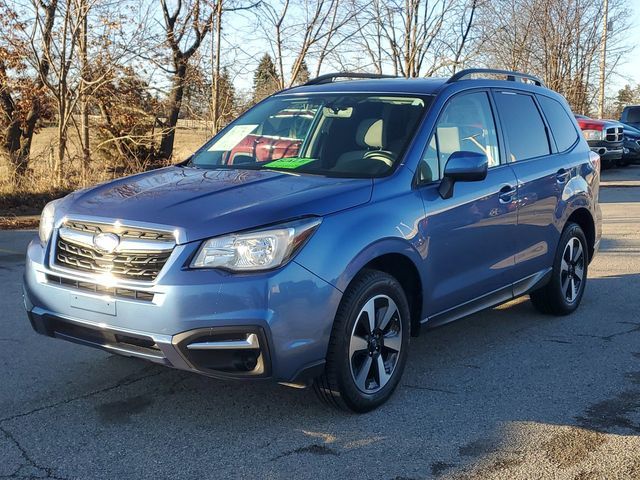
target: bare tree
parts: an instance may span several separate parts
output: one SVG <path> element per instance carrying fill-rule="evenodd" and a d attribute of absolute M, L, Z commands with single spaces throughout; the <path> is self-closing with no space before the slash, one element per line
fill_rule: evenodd
<path fill-rule="evenodd" d="M 214 135 L 219 130 L 220 106 L 220 82 L 221 60 L 222 21 L 223 10 L 223 0 L 217 0 L 214 5 L 215 14 L 212 18 L 212 26 L 215 38 L 212 42 L 211 58 L 213 67 L 212 78 L 212 103 L 211 107 L 212 117 L 212 127 Z"/>
<path fill-rule="evenodd" d="M 293 3 L 289 0 L 282 0 L 278 5 L 267 2 L 261 3 L 261 9 L 264 14 L 261 19 L 267 19 L 265 30 L 265 39 L 270 43 L 275 59 L 281 88 L 292 86 L 300 76 L 303 69 L 314 57 L 317 61 L 315 71 L 319 72 L 328 56 L 349 39 L 357 12 L 355 5 L 351 0 L 317 0 Z M 285 59 L 291 59 L 290 75 L 286 75 Z"/>
<path fill-rule="evenodd" d="M 202 44 L 203 39 L 210 32 L 214 16 L 214 10 L 203 0 L 193 0 L 185 2 L 178 0 L 173 11 L 170 11 L 166 0 L 160 1 L 164 22 L 165 42 L 171 51 L 171 88 L 167 102 L 167 117 L 162 124 L 161 141 L 158 154 L 161 159 L 169 159 L 172 155 L 175 136 L 175 130 L 180 111 L 185 88 L 185 82 L 189 61 Z"/>
<path fill-rule="evenodd" d="M 3 24 L 0 49 L 0 122 L 4 129 L 1 148 L 8 158 L 17 182 L 21 182 L 27 169 L 33 137 L 38 122 L 42 115 L 45 101 L 43 95 L 45 87 L 43 79 L 48 76 L 50 68 L 49 59 L 40 55 L 29 56 L 29 44 L 38 43 L 38 52 L 50 48 L 57 7 L 57 0 L 50 0 L 49 2 L 39 1 L 37 5 L 40 12 L 40 33 L 38 40 L 32 36 L 22 35 L 28 27 L 25 22 L 18 20 L 18 12 L 5 4 L 0 9 Z M 29 66 L 38 74 L 33 79 L 22 75 Z M 10 70 L 14 71 L 15 77 L 10 79 Z"/>
<path fill-rule="evenodd" d="M 89 77 L 88 46 L 88 29 L 89 5 L 87 0 L 78 0 L 79 4 L 81 20 L 80 33 L 78 39 L 78 43 L 80 66 L 80 82 L 79 89 L 80 119 L 81 123 L 80 130 L 80 137 L 82 152 L 82 181 L 85 186 L 87 183 L 87 171 L 89 167 L 90 158 L 89 111 L 89 93 L 88 89 Z"/>
<path fill-rule="evenodd" d="M 221 49 L 223 24 L 222 22 L 224 13 L 243 11 L 251 10 L 259 5 L 259 2 L 245 3 L 234 3 L 233 0 L 214 0 L 213 5 L 214 14 L 212 17 L 212 24 L 213 38 L 211 44 L 212 86 L 211 99 L 211 113 L 213 134 L 221 128 L 221 123 L 226 119 L 235 99 L 222 96 L 234 90 L 229 83 L 229 77 L 228 70 L 222 70 L 221 63 Z"/>
<path fill-rule="evenodd" d="M 42 0 L 32 0 L 34 18 L 33 27 L 30 37 L 31 54 L 38 64 L 45 62 L 49 69 L 38 71 L 39 79 L 52 98 L 57 119 L 57 140 L 54 169 L 54 184 L 60 187 L 68 177 L 65 173 L 64 164 L 68 157 L 67 150 L 69 135 L 69 128 L 76 125 L 75 115 L 80 101 L 86 101 L 90 91 L 96 91 L 102 85 L 109 80 L 116 64 L 123 59 L 124 49 L 119 56 L 112 56 L 109 67 L 95 77 L 88 78 L 88 64 L 81 60 L 80 51 L 87 46 L 87 40 L 82 38 L 89 12 L 99 4 L 99 0 L 72 0 L 57 3 L 54 14 L 58 20 L 57 28 L 50 32 L 50 40 L 41 44 L 34 39 L 46 37 L 48 9 L 52 4 L 44 6 Z M 88 145 L 88 138 L 84 138 L 82 143 Z M 87 163 L 83 162 L 85 168 Z"/>
<path fill-rule="evenodd" d="M 63 177 L 63 163 L 65 158 L 68 136 L 68 129 L 73 111 L 79 97 L 78 90 L 82 82 L 74 80 L 72 70 L 77 66 L 74 61 L 79 38 L 86 11 L 77 1 L 70 2 L 61 2 L 56 5 L 55 12 L 59 20 L 58 28 L 52 32 L 50 41 L 42 44 L 42 50 L 36 42 L 31 42 L 32 55 L 36 58 L 42 58 L 51 67 L 45 72 L 40 70 L 40 80 L 53 98 L 58 122 L 57 129 L 57 147 L 54 170 L 54 182 L 56 186 L 61 186 Z M 43 21 L 47 14 L 47 9 L 42 2 L 33 0 L 33 5 L 35 16 L 32 39 L 40 36 L 44 37 L 46 30 L 46 25 Z"/>
<path fill-rule="evenodd" d="M 480 23 L 483 28 L 483 55 L 479 62 L 492 67 L 525 71 L 539 75 L 549 87 L 563 94 L 577 113 L 588 113 L 595 94 L 592 75 L 599 70 L 598 61 L 603 18 L 602 0 L 496 0 L 480 5 Z M 610 0 L 611 18 L 615 25 L 615 30 L 609 34 L 609 57 L 614 65 L 628 50 L 624 34 L 628 27 L 625 17 L 626 0 Z"/>
<path fill-rule="evenodd" d="M 381 72 L 385 65 L 389 65 L 395 74 L 406 77 L 430 76 L 444 68 L 452 70 L 461 62 L 469 41 L 478 2 L 474 0 L 468 2 L 461 0 L 386 0 L 375 0 L 362 5 L 360 40 L 377 71 Z M 461 25 L 460 29 L 455 28 L 457 24 Z"/>

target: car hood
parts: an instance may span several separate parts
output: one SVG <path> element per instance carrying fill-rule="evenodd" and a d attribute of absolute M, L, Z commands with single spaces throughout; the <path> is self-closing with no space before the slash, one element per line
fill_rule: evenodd
<path fill-rule="evenodd" d="M 640 139 L 640 131 L 632 127 L 625 125 L 624 128 L 624 133 L 625 137 L 633 140 L 637 140 Z"/>
<path fill-rule="evenodd" d="M 148 223 L 180 229 L 179 242 L 183 243 L 305 216 L 323 216 L 368 202 L 371 197 L 373 183 L 372 179 L 343 179 L 278 172 L 270 170 L 249 170 L 201 169 L 173 166 L 124 178 L 70 194 L 58 208 L 59 216 L 88 216 L 126 222 Z"/>

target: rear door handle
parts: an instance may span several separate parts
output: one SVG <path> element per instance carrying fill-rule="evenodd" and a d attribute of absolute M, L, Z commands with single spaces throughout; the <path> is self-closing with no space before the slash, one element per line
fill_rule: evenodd
<path fill-rule="evenodd" d="M 570 171 L 568 171 L 563 168 L 557 172 L 556 177 L 558 183 L 564 183 L 568 180 L 570 175 Z"/>
<path fill-rule="evenodd" d="M 513 201 L 513 197 L 517 191 L 516 187 L 509 185 L 505 185 L 500 189 L 499 194 L 499 202 L 505 204 L 511 203 Z"/>

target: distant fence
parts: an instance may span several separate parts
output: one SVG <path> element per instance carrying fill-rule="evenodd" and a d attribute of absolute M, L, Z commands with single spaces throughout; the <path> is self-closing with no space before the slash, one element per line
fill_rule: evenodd
<path fill-rule="evenodd" d="M 185 129 L 194 130 L 212 131 L 213 122 L 208 120 L 196 119 L 188 119 L 182 118 L 178 120 L 176 127 Z M 102 119 L 102 117 L 98 115 L 89 115 L 89 120 L 90 124 L 94 124 L 99 123 Z M 53 126 L 57 125 L 57 118 L 55 117 L 45 123 L 45 126 Z M 74 115 L 76 122 L 80 123 L 80 116 Z M 161 122 L 166 120 L 165 118 L 157 118 Z"/>
<path fill-rule="evenodd" d="M 193 129 L 202 130 L 207 130 L 211 131 L 212 129 L 213 122 L 205 120 L 191 119 L 178 119 L 177 128 Z"/>

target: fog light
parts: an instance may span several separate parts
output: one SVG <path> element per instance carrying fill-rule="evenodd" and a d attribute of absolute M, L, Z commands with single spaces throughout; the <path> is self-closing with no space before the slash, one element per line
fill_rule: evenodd
<path fill-rule="evenodd" d="M 237 367 L 239 370 L 243 370 L 248 372 L 252 371 L 256 368 L 258 359 L 258 353 L 246 353 L 241 356 L 240 361 Z"/>
<path fill-rule="evenodd" d="M 270 375 L 270 360 L 265 335 L 259 327 L 248 326 L 246 327 L 217 327 L 185 332 L 174 337 L 173 341 L 193 368 L 200 371 L 232 377 L 264 377 Z"/>

